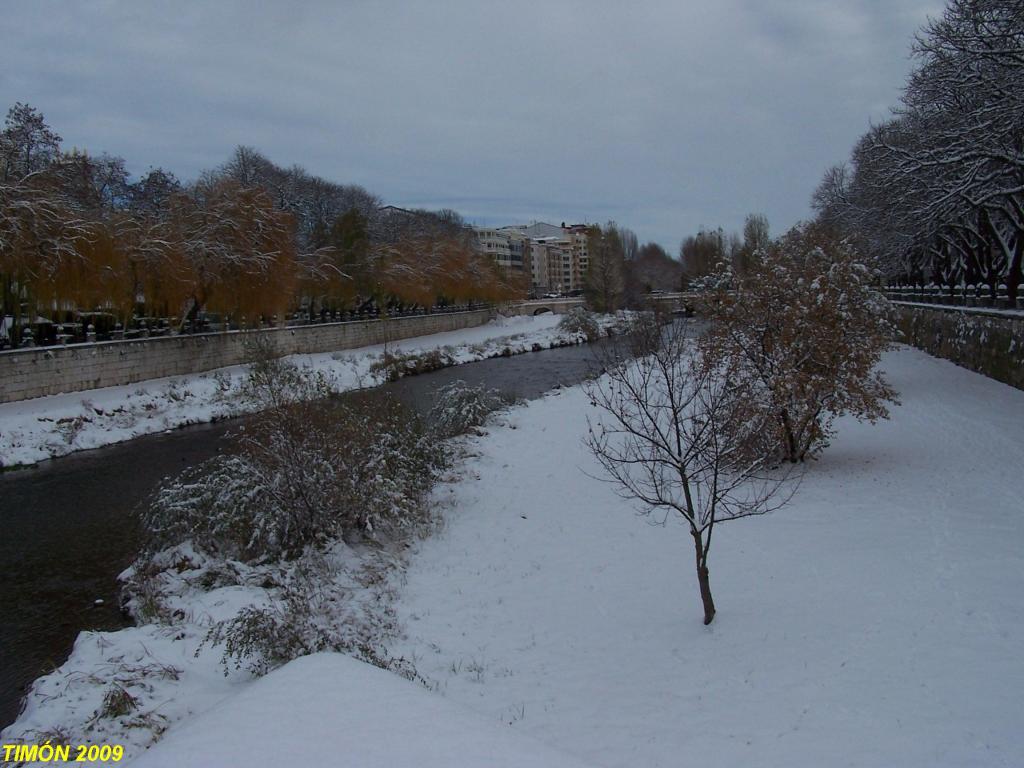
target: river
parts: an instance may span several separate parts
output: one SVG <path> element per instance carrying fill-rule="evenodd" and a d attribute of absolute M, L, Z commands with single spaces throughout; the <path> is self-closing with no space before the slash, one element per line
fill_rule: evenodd
<path fill-rule="evenodd" d="M 83 630 L 113 630 L 127 625 L 118 607 L 118 575 L 134 558 L 140 542 L 136 511 L 162 479 L 213 456 L 223 447 L 225 434 L 240 426 L 241 418 L 213 424 L 192 426 L 46 462 L 27 469 L 0 474 L 0 705 L 0 729 L 14 721 L 27 688 L 36 677 L 49 672 L 66 660 L 77 634 Z M 431 406 L 436 389 L 456 379 L 487 386 L 521 398 L 535 398 L 557 386 L 579 383 L 593 369 L 594 351 L 592 344 L 482 361 L 401 380 L 383 386 L 422 412 Z"/>

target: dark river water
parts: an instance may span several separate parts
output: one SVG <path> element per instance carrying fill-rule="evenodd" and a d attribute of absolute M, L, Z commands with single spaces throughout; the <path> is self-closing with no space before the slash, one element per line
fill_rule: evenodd
<path fill-rule="evenodd" d="M 0 729 L 14 721 L 29 683 L 65 662 L 79 630 L 113 630 L 127 625 L 118 608 L 118 574 L 133 561 L 140 539 L 136 515 L 138 507 L 164 478 L 215 455 L 224 444 L 224 436 L 242 422 L 238 419 L 210 425 L 192 426 L 46 462 L 32 468 L 0 474 Z M 583 345 L 483 361 L 405 379 L 384 387 L 419 410 L 429 409 L 436 389 L 457 379 L 494 388 L 522 398 L 535 398 L 559 385 L 577 384 L 593 369 L 594 345 Z"/>

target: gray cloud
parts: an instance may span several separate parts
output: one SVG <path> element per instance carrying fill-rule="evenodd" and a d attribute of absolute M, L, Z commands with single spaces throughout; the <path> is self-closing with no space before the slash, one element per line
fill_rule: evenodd
<path fill-rule="evenodd" d="M 160 164 L 187 178 L 222 162 L 236 143 L 254 145 L 280 164 L 297 164 L 333 180 L 363 184 L 391 203 L 453 207 L 480 221 L 615 219 L 674 251 L 681 237 L 702 225 L 738 228 L 748 211 L 764 211 L 778 232 L 808 214 L 808 197 L 827 165 L 843 160 L 855 139 L 894 104 L 907 69 L 909 38 L 927 16 L 941 11 L 941 0 L 817 0 L 606 3 L 602 2 L 430 3 L 402 2 L 265 2 L 85 3 L 8 0 L 3 16 L 5 46 L 0 51 L 0 105 L 25 100 L 40 108 L 69 145 L 120 154 L 135 173 Z"/>

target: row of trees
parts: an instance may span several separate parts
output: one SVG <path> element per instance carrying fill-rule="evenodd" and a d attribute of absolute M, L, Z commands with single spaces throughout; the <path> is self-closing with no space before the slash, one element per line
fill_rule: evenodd
<path fill-rule="evenodd" d="M 713 230 L 700 230 L 697 234 L 686 237 L 681 243 L 679 257 L 682 264 L 685 283 L 696 288 L 702 287 L 707 277 L 714 274 L 724 264 L 729 265 L 734 273 L 744 274 L 752 268 L 755 254 L 767 248 L 770 243 L 769 222 L 763 214 L 749 214 L 745 220 L 742 236 L 736 233 L 726 233 L 721 227 Z"/>
<path fill-rule="evenodd" d="M 0 313 L 13 344 L 18 345 L 23 325 L 35 323 L 40 316 L 59 322 L 75 312 L 103 311 L 127 324 L 134 315 L 175 318 L 183 322 L 205 312 L 222 314 L 238 325 L 301 309 L 311 315 L 373 302 L 379 307 L 396 303 L 426 305 L 470 300 L 499 301 L 519 294 L 522 288 L 475 250 L 471 235 L 454 212 L 399 211 L 381 206 L 379 200 L 361 187 L 334 184 L 297 168 L 282 169 L 251 148 L 239 146 L 226 164 L 185 185 L 167 170 L 155 168 L 133 182 L 122 158 L 61 149 L 61 140 L 35 108 L 17 103 L 9 112 L 0 139 Z"/>
<path fill-rule="evenodd" d="M 1002 284 L 1012 300 L 1018 296 L 1024 253 L 1024 6 L 1017 0 L 951 0 L 940 18 L 930 21 L 917 36 L 911 50 L 916 62 L 893 117 L 868 131 L 855 146 L 849 163 L 829 169 L 812 199 L 819 216 L 856 240 L 860 247 L 876 258 L 889 278 L 923 284 L 931 282 L 951 289 L 964 285 L 985 286 L 994 298 Z"/>
<path fill-rule="evenodd" d="M 638 308 L 644 306 L 644 297 L 653 291 L 678 291 L 690 288 L 703 289 L 710 286 L 723 266 L 727 266 L 732 274 L 748 274 L 754 267 L 756 253 L 764 251 L 771 243 L 768 220 L 763 214 L 750 214 L 746 218 L 742 234 L 727 234 L 723 229 L 703 230 L 682 240 L 678 259 L 672 258 L 660 245 L 653 243 L 639 244 L 635 233 L 610 221 L 606 226 L 593 226 L 588 233 L 589 271 L 586 283 L 586 294 L 591 306 L 600 311 L 611 311 L 622 306 Z"/>
<path fill-rule="evenodd" d="M 640 245 L 635 232 L 610 222 L 604 226 L 592 226 L 588 233 L 589 268 L 586 281 L 585 292 L 591 307 L 599 311 L 613 311 L 624 306 L 634 308 L 644 307 L 645 296 L 653 291 L 677 291 L 683 286 L 683 266 L 656 243 L 650 242 Z"/>

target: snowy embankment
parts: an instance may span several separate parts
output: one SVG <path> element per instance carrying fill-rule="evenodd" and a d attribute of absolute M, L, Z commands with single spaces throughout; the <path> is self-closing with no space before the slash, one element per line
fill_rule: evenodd
<path fill-rule="evenodd" d="M 908 348 L 886 354 L 883 364 L 903 403 L 880 425 L 841 421 L 837 439 L 810 468 L 792 504 L 769 516 L 722 525 L 711 552 L 711 582 L 719 612 L 711 627 L 703 627 L 688 533 L 681 525 L 649 526 L 604 484 L 586 476 L 599 470 L 581 442 L 592 409 L 580 386 L 513 410 L 472 443 L 461 481 L 439 486 L 437 504 L 447 509 L 445 530 L 419 544 L 391 587 L 398 590 L 395 616 L 405 635 L 390 644 L 391 658 L 405 657 L 437 693 L 331 655 L 292 662 L 259 681 L 243 670 L 222 674 L 219 648 L 199 647 L 207 626 L 264 595 L 258 567 L 236 585 L 187 594 L 173 609 L 178 623 L 80 635 L 69 662 L 36 683 L 23 716 L 2 735 L 5 742 L 24 739 L 124 743 L 133 757 L 166 728 L 165 740 L 139 760 L 140 765 L 422 765 L 463 748 L 448 764 L 499 765 L 498 754 L 517 765 L 571 764 L 534 753 L 531 739 L 596 766 L 1010 766 L 1024 764 L 1024 661 L 1018 649 L 1024 630 L 1024 520 L 1019 472 L 1024 463 L 1024 393 Z M 132 695 L 132 711 L 120 717 L 105 704 L 120 685 Z M 486 726 L 486 719 L 505 728 L 507 739 Z M 496 757 L 473 758 L 489 743 Z"/>
<path fill-rule="evenodd" d="M 248 366 L 236 366 L 202 373 L 147 381 L 136 384 L 56 395 L 0 405 L 0 467 L 27 465 L 81 450 L 95 448 L 178 427 L 242 415 L 251 407 L 237 394 Z M 502 317 L 478 327 L 409 339 L 387 345 L 390 354 L 446 350 L 457 365 L 501 355 L 506 348 L 515 353 L 561 345 L 576 337 L 559 330 L 560 315 L 546 314 L 534 317 Z M 383 344 L 342 352 L 292 356 L 286 359 L 326 374 L 338 392 L 381 383 L 369 369 L 385 350 Z"/>
<path fill-rule="evenodd" d="M 1024 657 L 1019 650 L 1024 631 L 1024 393 L 906 347 L 885 355 L 883 366 L 902 400 L 889 421 L 872 426 L 843 420 L 836 440 L 810 468 L 792 504 L 771 516 L 734 522 L 717 529 L 709 566 L 718 614 L 710 628 L 702 626 L 690 538 L 681 525 L 654 528 L 632 514 L 611 488 L 585 477 L 598 470 L 581 442 L 590 406 L 580 388 L 567 390 L 515 412 L 516 429 L 496 429 L 479 447 L 481 456 L 470 467 L 474 482 L 450 488 L 454 509 L 444 534 L 425 542 L 412 560 L 398 609 L 409 638 L 391 650 L 415 659 L 419 673 L 438 682 L 445 696 L 597 765 L 608 766 L 974 766 L 1024 766 Z"/>
<path fill-rule="evenodd" d="M 573 768 L 584 763 L 484 718 L 383 670 L 339 654 L 322 653 L 298 659 L 260 679 L 207 715 L 187 723 L 133 763 L 140 768 L 179 768 L 183 766 L 359 766 L 363 768 L 450 768 L 454 766 L 485 766 L 489 768 Z"/>

